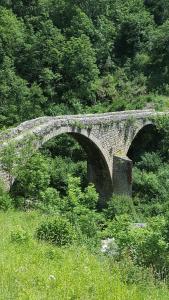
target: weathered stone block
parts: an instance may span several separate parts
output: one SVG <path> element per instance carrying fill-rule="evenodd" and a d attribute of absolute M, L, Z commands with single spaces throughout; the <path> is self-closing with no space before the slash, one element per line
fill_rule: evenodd
<path fill-rule="evenodd" d="M 125 156 L 114 156 L 113 159 L 113 193 L 118 195 L 123 194 L 131 196 L 132 194 L 132 165 L 133 165 L 131 160 Z"/>

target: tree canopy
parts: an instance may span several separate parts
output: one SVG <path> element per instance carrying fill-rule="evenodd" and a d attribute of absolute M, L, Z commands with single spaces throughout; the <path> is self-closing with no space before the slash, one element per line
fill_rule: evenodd
<path fill-rule="evenodd" d="M 89 111 L 116 110 L 128 108 L 139 108 L 145 106 L 149 95 L 160 94 L 168 96 L 168 80 L 169 76 L 168 45 L 169 34 L 168 27 L 169 5 L 167 0 L 114 0 L 106 0 L 102 1 L 88 0 L 81 1 L 77 0 L 17 0 L 0 1 L 0 127 L 14 125 L 24 120 L 44 115 L 53 115 L 75 113 Z"/>

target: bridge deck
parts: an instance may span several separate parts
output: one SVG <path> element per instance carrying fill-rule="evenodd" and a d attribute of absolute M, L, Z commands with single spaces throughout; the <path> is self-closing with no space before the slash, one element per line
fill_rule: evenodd
<path fill-rule="evenodd" d="M 57 122 L 61 126 L 67 126 L 73 124 L 73 122 L 81 122 L 84 124 L 90 124 L 95 125 L 98 123 L 103 123 L 116 122 L 126 120 L 132 117 L 136 119 L 142 118 L 143 119 L 148 117 L 163 114 L 165 114 L 156 112 L 155 111 L 154 109 L 146 109 L 144 110 L 133 110 L 114 112 L 105 113 L 91 114 L 66 115 L 56 116 L 47 116 L 38 118 L 31 120 L 26 121 L 17 126 L 18 127 L 7 129 L 6 131 L 2 131 L 0 134 L 0 142 L 2 143 L 7 141 L 10 139 L 14 139 L 21 135 L 25 135 L 29 132 L 31 132 L 35 131 L 48 124 L 55 123 L 57 126 Z"/>

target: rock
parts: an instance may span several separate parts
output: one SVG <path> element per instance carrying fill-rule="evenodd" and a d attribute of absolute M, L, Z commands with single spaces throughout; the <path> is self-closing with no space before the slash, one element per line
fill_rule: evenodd
<path fill-rule="evenodd" d="M 101 240 L 101 252 L 105 254 L 107 254 L 113 256 L 117 256 L 119 252 L 118 250 L 118 246 L 117 243 L 116 243 L 114 238 L 106 238 L 108 239 Z"/>

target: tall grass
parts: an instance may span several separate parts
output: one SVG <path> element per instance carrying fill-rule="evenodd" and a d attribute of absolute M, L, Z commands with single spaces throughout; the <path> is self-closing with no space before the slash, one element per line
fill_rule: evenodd
<path fill-rule="evenodd" d="M 21 300 L 48 300 L 52 299 L 57 300 L 68 299 L 72 300 L 76 299 L 89 300 L 87 299 L 103 300 L 143 300 L 141 299 L 150 300 L 162 300 L 169 299 L 169 291 L 164 283 L 155 284 L 154 280 L 150 276 L 141 280 L 136 271 L 136 280 L 130 280 L 131 269 L 130 264 L 116 263 L 110 259 L 98 254 L 92 254 L 84 247 L 79 247 L 75 245 L 67 248 L 58 248 L 49 244 L 36 241 L 34 237 L 35 227 L 46 217 L 34 212 L 16 212 L 10 211 L 6 213 L 0 213 L 0 299 L 5 300 Z M 11 240 L 11 232 L 15 232 L 20 228 L 28 234 L 29 238 L 20 242 Z"/>

